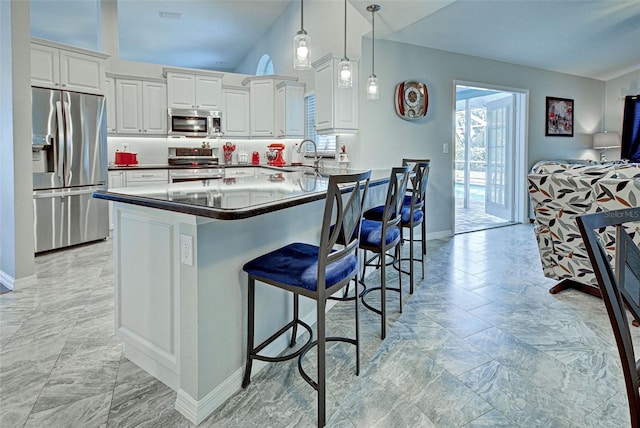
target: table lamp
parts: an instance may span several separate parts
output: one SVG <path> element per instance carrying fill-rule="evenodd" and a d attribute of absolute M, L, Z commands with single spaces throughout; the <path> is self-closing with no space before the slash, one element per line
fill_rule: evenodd
<path fill-rule="evenodd" d="M 608 131 L 603 132 L 594 134 L 593 141 L 593 148 L 600 150 L 600 162 L 606 162 L 606 158 L 605 153 L 607 149 L 612 149 L 620 147 L 621 143 L 620 136 L 618 132 L 606 132 Z"/>

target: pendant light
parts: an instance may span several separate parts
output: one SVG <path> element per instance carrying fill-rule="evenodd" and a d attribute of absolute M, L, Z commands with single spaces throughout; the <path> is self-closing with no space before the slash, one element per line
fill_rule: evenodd
<path fill-rule="evenodd" d="M 351 88 L 353 84 L 353 74 L 352 65 L 347 55 L 347 0 L 344 1 L 345 11 L 345 21 L 344 44 L 344 56 L 341 60 L 338 65 L 338 88 Z"/>
<path fill-rule="evenodd" d="M 375 100 L 379 99 L 379 83 L 374 71 L 375 57 L 375 20 L 374 22 L 375 13 L 381 9 L 381 5 L 373 4 L 368 6 L 367 5 L 367 10 L 372 13 L 372 70 L 371 74 L 368 79 L 367 84 L 367 100 Z"/>
<path fill-rule="evenodd" d="M 301 27 L 293 39 L 294 50 L 293 55 L 293 67 L 297 70 L 306 70 L 311 68 L 310 43 L 310 39 L 303 27 L 303 0 L 301 0 Z"/>

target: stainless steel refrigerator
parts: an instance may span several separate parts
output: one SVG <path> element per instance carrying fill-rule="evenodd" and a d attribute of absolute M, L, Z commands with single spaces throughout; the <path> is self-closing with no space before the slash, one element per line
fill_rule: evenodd
<path fill-rule="evenodd" d="M 108 201 L 92 198 L 93 191 L 106 189 L 108 180 L 105 100 L 102 96 L 32 87 L 32 112 L 33 134 L 32 145 L 34 232 L 36 253 L 106 238 L 109 232 Z"/>

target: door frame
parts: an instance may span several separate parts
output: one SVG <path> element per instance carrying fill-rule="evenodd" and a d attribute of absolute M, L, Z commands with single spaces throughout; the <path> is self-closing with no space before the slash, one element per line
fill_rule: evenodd
<path fill-rule="evenodd" d="M 458 86 L 467 86 L 514 93 L 514 136 L 515 140 L 514 149 L 514 209 L 514 222 L 519 223 L 527 223 L 529 219 L 528 208 L 528 190 L 526 182 L 528 155 L 529 90 L 488 83 L 476 82 L 464 80 L 453 80 L 452 93 L 451 122 L 452 126 L 451 135 L 450 181 L 451 185 L 451 229 L 455 236 L 455 141 L 456 119 L 456 90 Z"/>

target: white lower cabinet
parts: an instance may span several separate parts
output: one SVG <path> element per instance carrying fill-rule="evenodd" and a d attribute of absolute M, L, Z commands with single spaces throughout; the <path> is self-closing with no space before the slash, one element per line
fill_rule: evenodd
<path fill-rule="evenodd" d="M 126 171 L 126 187 L 144 186 L 158 183 L 163 184 L 167 184 L 169 179 L 168 170 L 166 169 L 159 169 L 157 170 L 144 170 Z"/>

